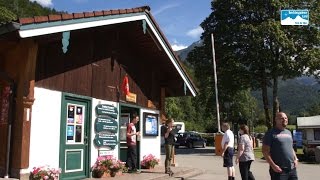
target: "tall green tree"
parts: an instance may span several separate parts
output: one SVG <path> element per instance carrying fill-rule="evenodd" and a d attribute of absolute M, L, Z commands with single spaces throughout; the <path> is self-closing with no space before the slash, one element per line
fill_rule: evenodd
<path fill-rule="evenodd" d="M 61 12 L 58 12 L 54 9 L 43 7 L 39 4 L 36 2 L 32 2 L 28 0 L 0 0 L 0 22 L 5 22 L 15 20 L 18 18 L 24 17 L 28 17 L 46 15 L 59 13 Z"/>
<path fill-rule="evenodd" d="M 17 19 L 17 17 L 14 13 L 7 9 L 8 8 L 2 7 L 0 5 L 0 22 L 5 22 L 12 21 L 16 19 Z"/>
<path fill-rule="evenodd" d="M 298 76 L 307 71 L 310 74 L 320 75 L 315 71 L 320 69 L 320 55 L 319 48 L 320 40 L 319 25 L 319 17 L 320 2 L 315 0 L 306 0 L 302 1 L 292 0 L 271 0 L 261 1 L 257 0 L 249 1 L 236 0 L 230 1 L 216 0 L 212 2 L 212 8 L 213 12 L 207 17 L 201 25 L 204 30 L 202 37 L 204 39 L 206 48 L 211 48 L 209 43 L 211 33 L 215 35 L 216 52 L 220 66 L 223 69 L 224 64 L 229 64 L 231 71 L 241 79 L 245 79 L 249 78 L 249 82 L 253 89 L 261 89 L 263 100 L 265 113 L 266 125 L 271 129 L 272 121 L 269 112 L 268 92 L 267 87 L 272 85 L 273 91 L 273 117 L 279 109 L 278 93 L 278 82 L 279 78 L 285 79 Z M 309 9 L 311 22 L 309 26 L 281 26 L 280 21 L 280 9 Z M 246 70 L 242 73 L 237 73 L 239 69 Z M 247 83 L 245 80 L 240 83 Z"/>

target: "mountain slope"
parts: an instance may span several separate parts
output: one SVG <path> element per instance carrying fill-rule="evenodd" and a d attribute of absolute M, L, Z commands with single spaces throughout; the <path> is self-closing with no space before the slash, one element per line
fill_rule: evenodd
<path fill-rule="evenodd" d="M 311 106 L 315 103 L 320 103 L 320 81 L 312 77 L 303 76 L 283 81 L 279 81 L 279 87 L 278 92 L 281 108 L 284 111 L 290 114 L 294 115 L 298 115 L 304 112 Z M 191 45 L 187 48 L 179 51 L 176 53 L 180 56 L 181 60 L 185 62 L 188 54 L 190 52 L 197 46 L 202 46 L 202 41 L 197 41 Z M 261 109 L 263 108 L 262 104 L 262 100 L 261 91 L 253 91 L 252 93 L 255 98 L 257 98 Z M 272 105 L 272 92 L 271 88 L 268 89 L 269 96 L 270 110 Z"/>

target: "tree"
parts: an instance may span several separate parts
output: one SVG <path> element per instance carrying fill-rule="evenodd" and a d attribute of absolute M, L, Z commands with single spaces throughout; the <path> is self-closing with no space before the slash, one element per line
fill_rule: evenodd
<path fill-rule="evenodd" d="M 271 129 L 272 123 L 269 113 L 269 107 L 267 86 L 272 86 L 273 90 L 273 118 L 279 109 L 278 93 L 278 78 L 286 79 L 298 76 L 308 70 L 308 73 L 318 75 L 316 70 L 320 70 L 320 54 L 319 50 L 320 38 L 319 27 L 315 26 L 319 21 L 319 15 L 320 5 L 319 1 L 311 0 L 300 1 L 292 0 L 281 0 L 275 1 L 271 0 L 261 1 L 256 0 L 252 1 L 243 1 L 239 0 L 231 1 L 216 0 L 212 2 L 212 8 L 213 12 L 207 17 L 201 25 L 204 30 L 202 38 L 209 41 L 211 32 L 215 35 L 216 53 L 221 65 L 229 64 L 231 69 L 242 67 L 246 71 L 242 73 L 237 73 L 238 78 L 243 79 L 249 78 L 252 89 L 261 89 L 265 113 L 266 125 Z M 308 26 L 280 26 L 280 9 L 289 8 L 297 9 L 309 9 L 311 14 L 310 19 L 315 20 Z M 211 45 L 207 44 L 208 48 Z"/>
<path fill-rule="evenodd" d="M 11 21 L 17 19 L 17 17 L 14 13 L 7 9 L 8 8 L 2 7 L 0 5 L 0 22 L 6 22 Z"/>
<path fill-rule="evenodd" d="M 63 12 L 58 12 L 54 9 L 43 7 L 41 5 L 36 2 L 32 2 L 28 0 L 0 0 L 0 22 L 4 22 L 16 20 L 17 18 L 26 17 L 38 16 L 45 15 L 61 13 Z"/>

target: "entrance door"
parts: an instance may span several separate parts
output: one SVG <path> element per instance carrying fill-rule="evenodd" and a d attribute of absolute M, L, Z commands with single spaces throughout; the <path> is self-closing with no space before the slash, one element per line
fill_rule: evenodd
<path fill-rule="evenodd" d="M 60 154 L 59 165 L 62 170 L 62 174 L 60 175 L 60 179 L 79 179 L 89 177 L 89 170 L 90 166 L 89 155 L 90 134 L 91 100 L 89 99 L 71 95 L 64 94 L 63 96 L 61 116 L 60 141 Z"/>
<path fill-rule="evenodd" d="M 133 106 L 125 104 L 122 104 L 120 107 L 120 124 L 119 122 L 120 129 L 119 133 L 120 141 L 120 150 L 119 159 L 124 162 L 126 162 L 127 158 L 127 152 L 126 133 L 126 128 L 128 124 L 132 118 L 133 114 L 137 114 L 139 117 L 139 121 L 136 125 L 136 128 L 137 132 L 140 131 L 140 123 L 141 119 L 140 114 L 140 110 L 137 106 Z M 141 169 L 140 168 L 140 138 L 137 138 L 137 168 Z"/>

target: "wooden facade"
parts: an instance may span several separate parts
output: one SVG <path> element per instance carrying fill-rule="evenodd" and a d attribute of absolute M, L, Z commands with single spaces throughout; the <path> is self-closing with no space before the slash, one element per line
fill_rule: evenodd
<path fill-rule="evenodd" d="M 125 102 L 125 96 L 122 92 L 121 85 L 124 77 L 127 73 L 129 80 L 130 92 L 137 94 L 137 105 L 144 107 L 148 107 L 148 100 L 151 100 L 159 109 L 160 93 L 160 85 L 158 80 L 163 74 L 157 72 L 160 68 L 156 66 L 156 60 L 149 59 L 147 55 L 140 54 L 140 48 L 147 48 L 134 43 L 132 39 L 129 39 L 125 31 L 127 25 L 118 25 L 113 27 L 92 29 L 71 32 L 69 48 L 66 54 L 63 53 L 61 44 L 62 34 L 57 34 L 50 39 L 45 39 L 39 38 L 39 49 L 36 70 L 36 86 L 54 90 L 72 93 L 116 102 L 120 101 Z M 141 26 L 136 30 L 141 31 L 141 36 L 150 36 L 142 33 L 142 28 Z M 138 26 L 137 22 L 129 26 Z M 149 73 L 149 76 L 144 75 Z"/>

